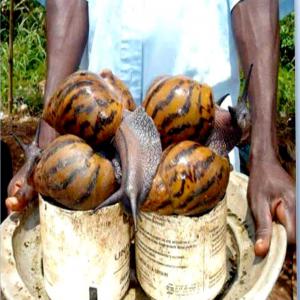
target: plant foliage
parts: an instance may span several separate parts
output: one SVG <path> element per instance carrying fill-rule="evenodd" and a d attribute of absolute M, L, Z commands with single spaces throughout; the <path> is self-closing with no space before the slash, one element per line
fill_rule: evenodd
<path fill-rule="evenodd" d="M 46 53 L 45 49 L 46 43 L 44 26 L 45 22 L 45 10 L 37 1 L 23 0 L 15 0 L 14 15 L 14 38 L 13 47 L 14 51 L 13 78 L 14 111 L 17 111 L 19 104 L 24 103 L 30 108 L 30 112 L 35 113 L 39 112 L 42 107 L 42 95 L 38 84 L 45 78 L 46 66 L 45 61 Z M 4 108 L 6 108 L 8 91 L 8 57 L 9 53 L 8 44 L 9 20 L 9 11 L 10 1 L 6 0 L 1 0 L 1 51 L 1 98 Z"/>
<path fill-rule="evenodd" d="M 295 26 L 294 13 L 293 13 L 283 19 L 280 23 L 280 56 L 281 54 L 280 62 L 280 66 L 278 78 L 278 111 L 287 114 L 295 112 L 295 51 L 294 42 Z"/>

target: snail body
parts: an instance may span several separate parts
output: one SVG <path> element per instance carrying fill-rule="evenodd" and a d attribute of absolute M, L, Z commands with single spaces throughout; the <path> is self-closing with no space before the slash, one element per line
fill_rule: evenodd
<path fill-rule="evenodd" d="M 121 124 L 117 131 L 114 139 L 114 143 L 121 160 L 122 172 L 122 180 L 120 189 L 98 206 L 96 210 L 121 200 L 128 211 L 130 206 L 130 208 L 135 224 L 139 207 L 146 197 L 151 187 L 152 181 L 155 175 L 161 158 L 162 150 L 159 134 L 151 118 L 147 115 L 142 107 L 138 107 L 134 112 L 126 112 Z"/>
<path fill-rule="evenodd" d="M 115 133 L 121 122 L 123 111 L 123 105 L 119 100 L 117 95 L 112 90 L 108 83 L 101 77 L 93 73 L 85 71 L 80 71 L 72 74 L 61 84 L 49 101 L 44 110 L 42 117 L 54 128 L 61 134 L 73 134 L 83 138 L 88 143 L 94 146 L 111 139 Z"/>
<path fill-rule="evenodd" d="M 114 170 L 111 162 L 93 151 L 94 150 L 80 138 L 73 135 L 64 135 L 55 139 L 43 152 L 41 158 L 34 171 L 33 181 L 36 191 L 45 196 L 50 197 L 67 208 L 78 210 L 84 210 L 93 209 L 113 193 L 118 188 L 114 174 Z"/>
<path fill-rule="evenodd" d="M 35 167 L 41 156 L 41 150 L 38 146 L 38 138 L 40 130 L 40 124 L 39 122 L 35 136 L 31 144 L 24 144 L 17 136 L 13 134 L 14 137 L 19 146 L 21 147 L 24 152 L 25 156 L 25 163 L 19 171 L 16 174 L 10 182 L 8 188 L 8 193 L 9 197 L 6 199 L 5 203 L 9 211 L 20 211 L 24 209 L 28 205 L 29 199 L 33 199 L 37 195 L 31 185 L 32 183 L 32 176 Z"/>
<path fill-rule="evenodd" d="M 228 107 L 228 111 L 220 107 L 221 103 L 225 99 L 227 95 L 221 98 L 216 105 L 215 116 L 215 124 L 213 130 L 204 144 L 214 150 L 215 152 L 222 156 L 227 156 L 230 151 L 238 144 L 242 144 L 246 141 L 249 140 L 251 128 L 251 118 L 249 109 L 247 105 L 248 91 L 252 70 L 254 64 L 251 64 L 246 80 L 244 89 L 242 95 L 239 99 L 238 104 L 234 107 Z"/>
<path fill-rule="evenodd" d="M 213 128 L 214 124 L 215 107 L 214 107 L 212 91 L 208 85 L 200 84 L 194 80 L 184 76 L 163 76 L 156 80 L 149 89 L 142 105 L 148 114 L 153 120 L 161 136 L 162 144 L 164 148 L 170 144 L 189 139 L 196 139 L 201 142 L 205 141 Z"/>
<path fill-rule="evenodd" d="M 141 211 L 152 211 L 166 215 L 170 214 L 193 215 L 200 214 L 212 208 L 224 197 L 229 180 L 230 166 L 227 159 L 216 154 L 210 149 L 192 141 L 185 141 L 172 145 L 165 149 L 156 174 L 153 180 L 151 189 L 145 201 L 141 206 Z"/>

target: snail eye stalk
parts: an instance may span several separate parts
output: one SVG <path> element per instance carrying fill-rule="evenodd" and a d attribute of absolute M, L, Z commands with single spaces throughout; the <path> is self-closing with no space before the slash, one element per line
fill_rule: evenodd
<path fill-rule="evenodd" d="M 216 103 L 218 106 L 222 106 L 221 105 L 224 101 L 230 94 L 228 93 L 226 94 L 217 100 Z"/>

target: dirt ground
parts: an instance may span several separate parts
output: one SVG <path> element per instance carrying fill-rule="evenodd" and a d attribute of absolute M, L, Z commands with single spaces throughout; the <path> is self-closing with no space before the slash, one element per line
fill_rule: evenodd
<path fill-rule="evenodd" d="M 18 136 L 24 143 L 29 143 L 33 140 L 37 124 L 38 119 L 33 117 L 25 116 L 16 116 L 11 120 L 8 118 L 4 118 L 1 122 L 1 139 L 8 144 L 11 152 L 13 163 L 13 169 L 14 175 L 24 162 L 24 153 L 18 145 L 15 140 L 11 134 L 12 132 Z M 287 253 L 285 263 L 282 270 L 277 282 L 272 291 L 269 297 L 269 300 L 293 300 L 297 299 L 296 292 L 296 274 L 297 276 L 296 267 L 296 260 L 295 247 L 289 247 Z"/>
<path fill-rule="evenodd" d="M 4 142 L 8 144 L 11 153 L 13 164 L 13 169 L 14 175 L 21 166 L 22 166 L 25 160 L 24 154 L 22 150 L 15 140 L 11 133 L 13 133 L 21 139 L 24 143 L 28 144 L 33 140 L 37 125 L 38 119 L 33 117 L 27 116 L 20 117 L 16 116 L 11 120 L 7 117 L 1 120 L 1 138 Z"/>

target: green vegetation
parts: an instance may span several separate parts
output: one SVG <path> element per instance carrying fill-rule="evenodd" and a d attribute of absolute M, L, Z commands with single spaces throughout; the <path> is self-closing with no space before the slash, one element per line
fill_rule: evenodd
<path fill-rule="evenodd" d="M 46 66 L 45 61 L 46 53 L 45 49 L 46 43 L 44 26 L 45 22 L 45 10 L 37 1 L 23 0 L 15 0 L 14 19 L 14 50 L 13 81 L 14 107 L 14 111 L 17 111 L 19 105 L 23 103 L 28 105 L 30 113 L 38 113 L 42 107 L 42 95 L 38 85 L 45 78 L 46 70 Z M 3 105 L 3 109 L 7 109 L 8 85 L 8 56 L 9 8 L 9 0 L 1 0 L 1 50 L 1 101 Z"/>
<path fill-rule="evenodd" d="M 285 115 L 287 115 L 295 113 L 295 56 L 294 35 L 295 31 L 294 16 L 294 12 L 280 21 L 280 62 L 278 78 L 277 108 L 277 111 Z M 241 84 L 241 92 L 242 92 L 244 85 L 245 80 L 244 79 L 243 74 L 241 74 L 242 79 Z"/>
<path fill-rule="evenodd" d="M 294 38 L 295 28 L 294 17 L 294 13 L 293 13 L 283 19 L 280 23 L 280 36 L 281 40 L 280 47 L 280 53 L 281 57 L 280 62 L 280 66 L 278 80 L 278 111 L 285 113 L 295 113 L 295 55 Z"/>
<path fill-rule="evenodd" d="M 45 50 L 46 41 L 45 36 L 45 10 L 37 1 L 23 0 L 15 0 L 15 10 L 14 14 L 15 18 L 14 41 L 14 94 L 15 112 L 19 104 L 24 103 L 28 105 L 31 113 L 35 113 L 40 112 L 42 105 L 42 95 L 38 84 L 45 79 L 46 66 L 45 59 L 46 55 Z M 294 13 L 284 19 L 280 23 L 281 44 L 280 48 L 281 54 L 281 59 L 278 82 L 278 111 L 286 113 L 293 113 L 295 110 L 295 62 L 294 39 Z M 9 17 L 9 0 L 1 0 L 1 28 L 0 32 L 1 36 L 1 64 L 0 68 L 1 74 L 1 101 L 3 105 L 3 109 L 6 109 L 8 90 L 8 39 Z"/>

